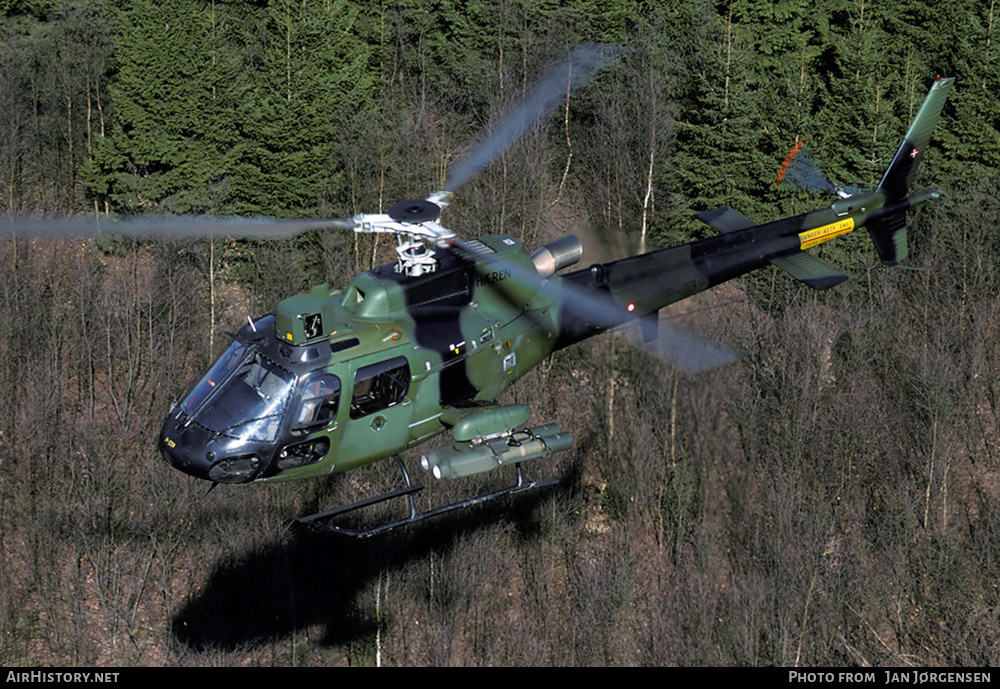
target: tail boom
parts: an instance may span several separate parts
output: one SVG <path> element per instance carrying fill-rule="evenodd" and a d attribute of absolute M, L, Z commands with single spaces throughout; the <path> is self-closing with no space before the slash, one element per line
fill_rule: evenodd
<path fill-rule="evenodd" d="M 816 290 L 826 290 L 841 283 L 848 278 L 807 250 L 865 226 L 884 265 L 894 265 L 907 256 L 906 212 L 915 205 L 940 197 L 938 190 L 928 190 L 908 196 L 909 188 L 955 79 L 936 80 L 876 190 L 842 197 L 825 209 L 760 224 L 726 206 L 699 213 L 696 217 L 716 230 L 719 235 L 602 264 L 551 278 L 560 282 L 566 294 L 587 294 L 589 309 L 560 307 L 556 350 L 635 319 L 646 319 L 644 331 L 649 338 L 656 335 L 651 321 L 662 307 L 770 264 L 775 265 Z"/>

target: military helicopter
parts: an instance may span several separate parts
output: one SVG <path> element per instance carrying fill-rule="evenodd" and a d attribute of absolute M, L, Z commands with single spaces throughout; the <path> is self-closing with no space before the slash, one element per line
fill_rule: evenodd
<path fill-rule="evenodd" d="M 720 234 L 705 239 L 566 272 L 582 258 L 581 242 L 572 235 L 548 243 L 529 255 L 518 239 L 503 235 L 464 239 L 438 222 L 458 186 L 534 124 L 566 89 L 543 82 L 501 134 L 485 141 L 451 177 L 445 188 L 424 199 L 399 201 L 385 214 L 363 214 L 335 225 L 356 231 L 392 233 L 398 237 L 397 260 L 357 275 L 343 291 L 324 284 L 280 302 L 272 313 L 248 321 L 209 370 L 172 406 L 158 441 L 163 454 L 176 469 L 216 484 L 266 483 L 327 476 L 393 457 L 401 470 L 403 484 L 396 490 L 300 519 L 305 524 L 366 537 L 481 502 L 551 484 L 527 479 L 521 465 L 572 448 L 572 436 L 553 422 L 529 427 L 530 407 L 496 402 L 509 387 L 557 350 L 638 319 L 646 339 L 656 338 L 660 308 L 767 265 L 777 266 L 815 290 L 826 290 L 848 278 L 806 250 L 865 226 L 883 263 L 892 267 L 907 256 L 906 210 L 939 195 L 935 189 L 907 195 L 954 79 L 937 78 L 876 190 L 865 193 L 842 193 L 831 205 L 813 212 L 759 224 L 726 206 L 696 215 Z M 517 479 L 507 487 L 427 511 L 418 511 L 413 495 L 422 488 L 412 480 L 400 455 L 444 433 L 451 442 L 423 452 L 419 463 L 437 479 L 458 479 L 514 465 Z M 336 517 L 364 507 L 406 497 L 410 512 L 402 518 L 359 530 L 334 525 Z M 571 71 L 581 84 L 618 55 L 605 47 L 580 49 L 548 80 L 563 83 Z"/>

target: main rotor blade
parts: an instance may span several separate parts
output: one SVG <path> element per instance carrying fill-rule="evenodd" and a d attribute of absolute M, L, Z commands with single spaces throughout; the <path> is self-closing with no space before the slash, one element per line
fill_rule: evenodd
<path fill-rule="evenodd" d="M 139 215 L 122 217 L 100 216 L 51 217 L 28 215 L 0 216 L 0 234 L 30 237 L 82 237 L 115 236 L 164 239 L 217 238 L 221 237 L 271 239 L 287 238 L 311 229 L 346 229 L 354 227 L 352 221 L 345 219 L 291 219 L 264 217 L 211 216 L 189 215 Z"/>
<path fill-rule="evenodd" d="M 634 343 L 669 365 L 685 373 L 694 374 L 714 369 L 733 362 L 739 358 L 735 352 L 723 346 L 712 344 L 667 322 L 655 312 L 641 318 L 659 319 L 656 342 L 642 344 Z M 570 280 L 561 280 L 557 288 L 560 292 L 564 313 L 602 330 L 614 331 L 638 320 L 627 313 L 626 308 L 616 302 L 608 292 L 596 289 L 589 289 Z"/>
<path fill-rule="evenodd" d="M 714 369 L 738 360 L 738 355 L 728 348 L 708 342 L 694 335 L 661 320 L 659 324 L 659 334 L 655 343 L 651 343 L 652 353 L 672 366 L 686 373 L 698 373 Z"/>
<path fill-rule="evenodd" d="M 518 107 L 505 117 L 500 128 L 473 148 L 471 152 L 451 170 L 444 191 L 453 192 L 498 157 L 549 114 L 559 101 L 587 83 L 602 69 L 616 60 L 627 52 L 626 48 L 594 43 L 585 43 L 576 47 L 565 62 L 552 71 L 525 99 Z"/>
<path fill-rule="evenodd" d="M 499 271 L 524 289 L 520 294 L 522 298 L 528 293 L 537 295 L 531 300 L 539 304 L 552 303 L 560 309 L 559 321 L 565 318 L 571 318 L 584 324 L 595 332 L 613 331 L 635 321 L 636 317 L 630 314 L 626 305 L 618 303 L 608 291 L 591 288 L 559 275 L 547 279 L 540 277 L 534 267 L 478 249 L 476 242 L 459 241 L 455 245 L 477 261 L 480 272 L 495 274 Z M 711 344 L 660 319 L 658 340 L 648 351 L 670 365 L 686 373 L 697 373 L 713 369 L 737 360 L 738 356 L 728 348 Z M 657 313 L 645 317 L 658 318 Z"/>

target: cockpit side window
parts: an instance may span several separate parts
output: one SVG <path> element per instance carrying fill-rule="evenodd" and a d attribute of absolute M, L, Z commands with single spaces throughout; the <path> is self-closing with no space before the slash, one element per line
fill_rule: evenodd
<path fill-rule="evenodd" d="M 376 412 L 403 401 L 408 393 L 411 377 L 407 360 L 403 357 L 398 357 L 362 368 L 356 371 L 350 413 L 351 419 L 357 419 Z"/>
<path fill-rule="evenodd" d="M 300 407 L 292 430 L 302 430 L 327 426 L 335 420 L 337 413 L 341 392 L 341 383 L 339 378 L 332 374 L 324 374 L 308 379 L 303 385 L 300 400 Z"/>

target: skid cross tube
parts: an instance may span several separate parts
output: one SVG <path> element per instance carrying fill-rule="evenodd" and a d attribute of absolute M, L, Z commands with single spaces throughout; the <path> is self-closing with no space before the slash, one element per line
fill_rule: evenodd
<path fill-rule="evenodd" d="M 489 502 L 506 496 L 558 484 L 561 479 L 552 479 L 544 481 L 536 481 L 526 478 L 520 463 L 516 464 L 516 481 L 511 485 L 480 495 L 424 511 L 419 511 L 416 506 L 414 495 L 423 489 L 422 485 L 414 484 L 400 456 L 393 455 L 402 473 L 405 485 L 398 489 L 323 512 L 299 518 L 298 522 L 315 530 L 360 538 L 366 538 L 389 532 L 404 526 L 442 515 Z M 356 529 L 329 523 L 335 517 L 367 507 L 406 496 L 409 506 L 409 515 L 403 518 L 371 527 Z"/>

